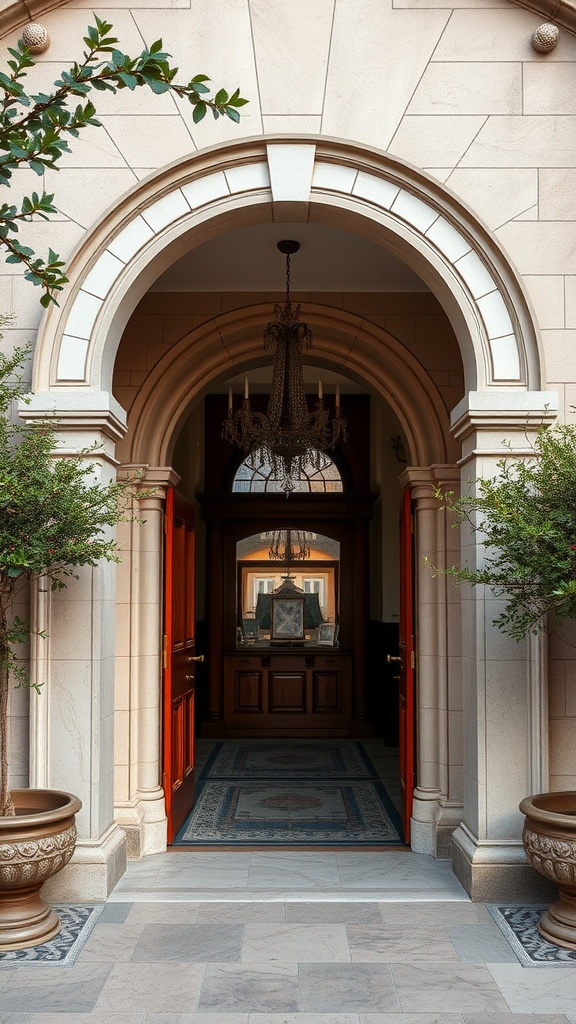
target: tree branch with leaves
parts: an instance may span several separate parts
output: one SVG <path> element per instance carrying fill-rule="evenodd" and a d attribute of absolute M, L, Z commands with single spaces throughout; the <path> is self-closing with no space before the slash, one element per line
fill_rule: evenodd
<path fill-rule="evenodd" d="M 240 119 L 239 109 L 249 101 L 240 96 L 239 88 L 231 93 L 221 87 L 212 96 L 207 75 L 197 74 L 185 84 L 177 82 L 178 68 L 173 67 L 160 39 L 144 49 L 137 57 L 131 57 L 118 49 L 118 39 L 112 35 L 112 25 L 95 16 L 95 24 L 88 26 L 82 60 L 60 74 L 49 93 L 28 94 L 24 81 L 35 62 L 27 49 L 20 43 L 9 51 L 8 72 L 0 72 L 0 184 L 10 185 L 13 172 L 20 167 L 29 167 L 41 177 L 47 169 L 59 170 L 58 162 L 62 155 L 71 151 L 69 141 L 88 127 L 100 127 L 95 105 L 88 95 L 94 91 L 115 93 L 123 89 L 149 88 L 157 95 L 170 93 L 191 103 L 193 123 L 199 123 L 210 110 L 214 118 L 227 117 L 237 123 Z M 36 218 L 47 219 L 57 211 L 53 194 L 38 191 L 24 197 L 19 206 L 5 202 L 0 205 L 0 245 L 6 252 L 6 262 L 23 265 L 25 279 L 42 288 L 41 304 L 46 307 L 54 302 L 67 281 L 64 261 L 50 248 L 47 257 L 39 257 L 17 237 L 20 225 Z"/>
<path fill-rule="evenodd" d="M 517 641 L 544 628 L 556 627 L 565 620 L 576 618 L 576 424 L 558 424 L 552 427 L 540 429 L 535 437 L 532 456 L 500 460 L 494 478 L 481 478 L 476 483 L 477 493 L 455 498 L 452 492 L 435 492 L 445 507 L 454 517 L 453 526 L 459 527 L 464 521 L 480 539 L 485 551 L 484 565 L 476 569 L 454 565 L 443 571 L 458 581 L 487 586 L 498 596 L 505 599 L 504 608 L 493 624 Z"/>

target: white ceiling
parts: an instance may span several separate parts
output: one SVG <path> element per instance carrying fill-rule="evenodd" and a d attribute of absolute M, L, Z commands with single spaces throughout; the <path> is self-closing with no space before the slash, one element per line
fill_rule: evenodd
<path fill-rule="evenodd" d="M 151 291 L 234 291 L 267 292 L 284 290 L 285 257 L 277 251 L 276 244 L 283 239 L 299 240 L 302 248 L 292 257 L 291 276 L 291 291 L 351 292 L 400 291 L 428 291 L 427 286 L 412 270 L 381 247 L 339 228 L 316 224 L 271 224 L 267 223 L 231 231 L 198 247 L 179 260 L 156 280 Z"/>

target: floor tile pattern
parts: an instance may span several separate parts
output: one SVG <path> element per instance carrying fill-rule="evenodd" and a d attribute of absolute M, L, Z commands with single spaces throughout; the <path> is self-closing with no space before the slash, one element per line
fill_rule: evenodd
<path fill-rule="evenodd" d="M 520 962 L 527 965 L 549 967 L 570 967 L 576 970 L 576 952 L 555 945 L 544 940 L 538 932 L 538 923 L 547 906 L 492 905 L 488 907 L 494 919 L 514 950 Z"/>
<path fill-rule="evenodd" d="M 0 953 L 0 970 L 21 965 L 30 965 L 46 967 L 51 965 L 70 966 L 74 963 L 103 909 L 99 906 L 85 904 L 65 905 L 58 904 L 53 906 L 60 918 L 62 925 L 60 933 L 46 943 L 31 948 L 9 951 Z"/>

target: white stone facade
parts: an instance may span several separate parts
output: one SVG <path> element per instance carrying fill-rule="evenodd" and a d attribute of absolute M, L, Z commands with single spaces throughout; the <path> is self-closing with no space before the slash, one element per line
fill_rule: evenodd
<path fill-rule="evenodd" d="M 165 824 L 160 774 L 161 554 L 163 486 L 172 482 L 175 441 L 196 402 L 210 387 L 260 360 L 261 334 L 270 312 L 269 296 L 223 293 L 210 310 L 191 302 L 160 338 L 150 318 L 145 359 L 131 333 L 138 318 L 157 316 L 149 288 L 184 253 L 238 229 L 273 224 L 332 226 L 390 251 L 420 277 L 449 324 L 454 346 L 421 345 L 405 310 L 311 287 L 302 299 L 321 363 L 366 383 L 399 423 L 410 458 L 402 481 L 413 486 L 417 531 L 418 770 L 412 835 L 414 849 L 445 856 L 454 831 L 456 872 L 477 899 L 521 891 L 527 877 L 520 837 L 519 799 L 539 789 L 576 787 L 576 766 L 567 764 L 576 739 L 576 703 L 572 647 L 510 643 L 491 627 L 496 601 L 479 591 L 457 592 L 422 569 L 424 554 L 440 562 L 454 547 L 455 535 L 438 516 L 431 485 L 449 485 L 491 472 L 507 440 L 515 451 L 526 451 L 526 431 L 559 417 L 571 421 L 576 400 L 576 108 L 574 90 L 576 13 L 570 4 L 558 5 L 559 45 L 546 56 L 531 48 L 531 35 L 548 13 L 499 0 L 229 0 L 202 6 L 182 0 L 110 0 L 95 12 L 111 21 L 124 49 L 132 54 L 160 35 L 184 74 L 202 71 L 250 98 L 238 127 L 226 119 L 193 125 L 190 105 L 143 90 L 97 95 L 101 128 L 85 133 L 44 184 L 57 195 L 58 217 L 26 229 L 26 239 L 41 253 L 49 245 L 69 261 L 70 283 L 58 307 L 41 316 L 37 293 L 11 265 L 0 265 L 0 302 L 18 318 L 6 337 L 34 345 L 32 418 L 56 411 L 64 441 L 72 451 L 98 440 L 104 478 L 118 465 L 143 468 L 157 490 L 147 501 L 145 526 L 122 528 L 123 566 L 87 572 L 61 596 L 31 595 L 35 621 L 49 623 L 50 639 L 32 646 L 33 674 L 47 682 L 41 697 L 32 697 L 29 723 L 21 694 L 14 703 L 14 737 L 20 751 L 29 727 L 31 756 L 17 761 L 18 781 L 73 790 L 83 799 L 79 848 L 62 884 L 76 898 L 103 898 L 121 873 L 124 859 L 164 848 Z M 52 41 L 34 72 L 34 80 L 52 82 L 62 67 L 78 57 L 94 4 L 73 0 L 59 6 L 35 2 L 33 16 L 47 27 Z M 4 48 L 20 37 L 26 11 L 18 2 L 0 13 Z M 35 174 L 21 173 L 13 191 L 38 187 Z M 479 554 L 464 537 L 463 551 L 473 565 Z M 384 473 L 377 457 L 372 472 L 380 480 Z"/>

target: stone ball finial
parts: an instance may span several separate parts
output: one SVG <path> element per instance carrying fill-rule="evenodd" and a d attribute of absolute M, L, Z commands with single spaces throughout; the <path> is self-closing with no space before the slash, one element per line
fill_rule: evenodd
<path fill-rule="evenodd" d="M 534 50 L 540 53 L 547 53 L 552 51 L 557 45 L 559 38 L 559 30 L 556 25 L 549 23 L 543 23 L 535 30 L 532 36 L 532 45 Z"/>
<path fill-rule="evenodd" d="M 21 40 L 24 46 L 33 54 L 41 54 L 47 49 L 50 43 L 50 39 L 49 34 L 45 27 L 38 23 L 30 22 L 24 28 L 22 32 Z"/>

